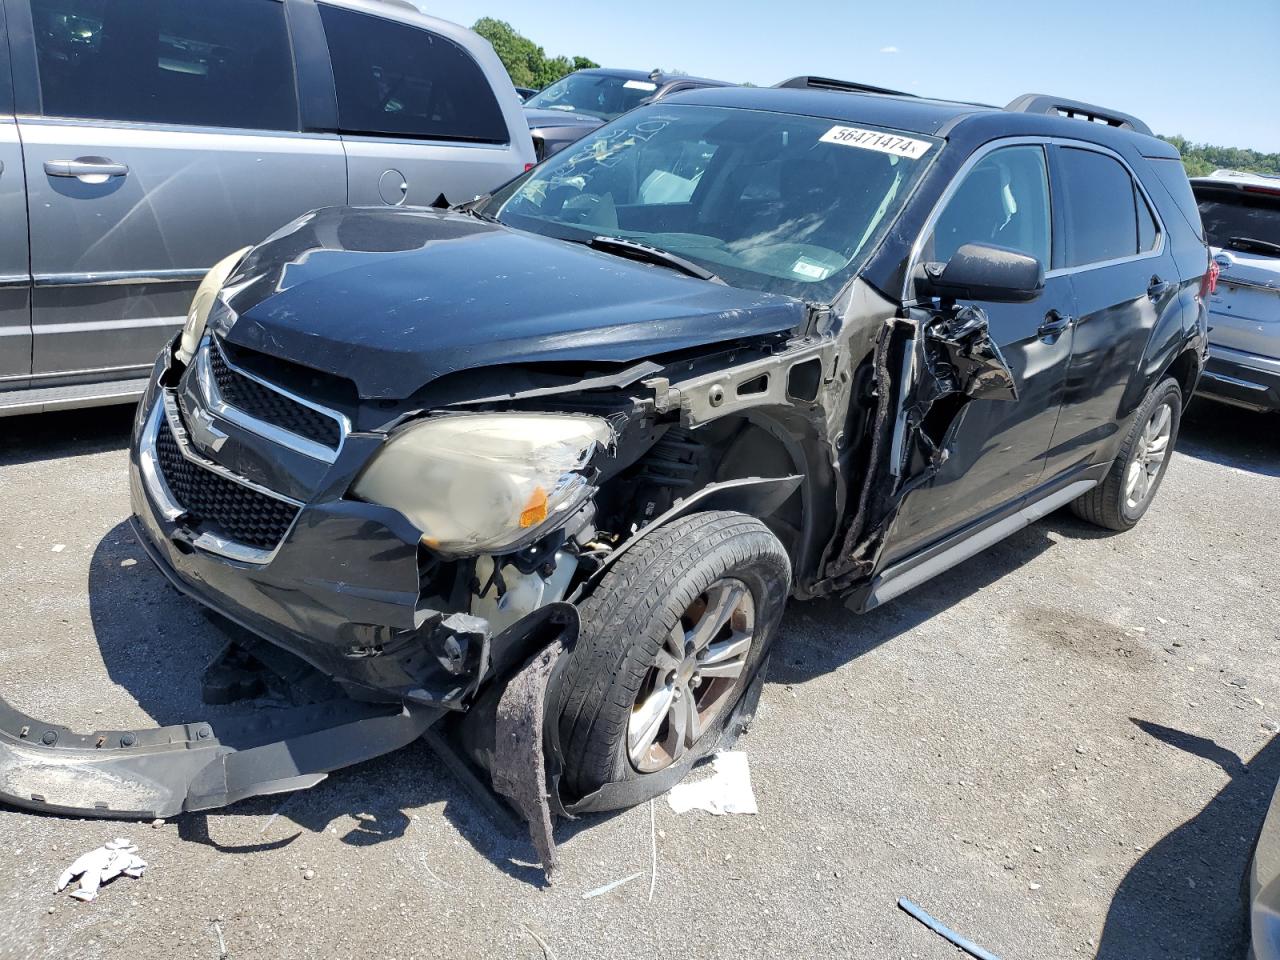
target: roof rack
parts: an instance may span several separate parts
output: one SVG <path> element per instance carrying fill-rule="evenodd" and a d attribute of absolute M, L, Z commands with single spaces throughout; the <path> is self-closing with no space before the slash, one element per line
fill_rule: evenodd
<path fill-rule="evenodd" d="M 916 95 L 902 91 L 855 82 L 817 76 L 797 76 L 782 81 L 774 85 L 777 88 L 806 89 L 821 89 L 838 91 L 912 97 Z"/>
<path fill-rule="evenodd" d="M 1056 96 L 1028 93 L 1017 98 L 1004 107 L 1007 112 L 1034 113 L 1082 119 L 1136 132 L 1150 136 L 1152 132 L 1146 123 L 1131 115 L 1114 110 L 1083 102 Z"/>

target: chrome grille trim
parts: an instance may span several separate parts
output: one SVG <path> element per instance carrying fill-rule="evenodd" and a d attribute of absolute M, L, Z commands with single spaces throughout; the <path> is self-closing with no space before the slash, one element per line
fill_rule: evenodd
<path fill-rule="evenodd" d="M 230 362 L 225 353 L 212 337 L 206 336 L 201 344 L 194 361 L 195 374 L 209 410 L 224 419 L 267 440 L 320 462 L 334 463 L 352 427 L 349 418 L 333 410 L 308 400 L 259 377 Z M 209 351 L 219 350 L 221 362 L 237 374 L 300 405 L 332 419 L 338 424 L 339 442 L 335 449 L 253 416 L 226 401 L 218 387 L 212 369 Z"/>
<path fill-rule="evenodd" d="M 176 399 L 170 391 L 164 390 L 148 416 L 139 447 L 139 465 L 144 487 L 166 521 L 174 523 L 188 511 L 175 498 L 159 468 L 157 447 L 162 417 L 184 458 L 224 479 L 294 507 L 297 513 L 277 544 L 269 550 L 237 542 L 207 531 L 201 533 L 192 543 L 197 549 L 235 561 L 258 565 L 270 563 L 294 529 L 304 506 L 302 502 L 256 484 L 199 455 L 192 450 L 188 433 L 181 419 Z"/>

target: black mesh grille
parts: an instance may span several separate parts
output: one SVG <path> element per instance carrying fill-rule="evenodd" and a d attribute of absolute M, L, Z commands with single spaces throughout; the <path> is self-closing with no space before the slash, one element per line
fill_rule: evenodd
<path fill-rule="evenodd" d="M 298 512 L 298 508 L 227 479 L 187 459 L 181 452 L 167 422 L 162 417 L 157 439 L 157 461 L 169 489 L 180 506 L 196 520 L 211 523 L 224 536 L 238 543 L 266 550 L 274 549 L 284 537 Z"/>
<path fill-rule="evenodd" d="M 209 344 L 209 359 L 216 384 L 226 402 L 255 418 L 333 449 L 337 448 L 341 440 L 340 427 L 335 419 L 312 409 L 235 371 L 228 366 L 216 344 Z"/>

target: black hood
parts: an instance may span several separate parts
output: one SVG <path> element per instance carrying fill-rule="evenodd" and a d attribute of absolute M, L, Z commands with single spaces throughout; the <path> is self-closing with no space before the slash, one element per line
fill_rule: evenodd
<path fill-rule="evenodd" d="M 444 374 L 492 365 L 544 361 L 626 362 L 700 346 L 799 328 L 807 314 L 803 301 L 730 287 L 682 275 L 666 267 L 633 262 L 576 244 L 519 231 L 464 214 L 421 210 L 330 208 L 306 215 L 251 251 L 226 287 L 231 314 L 216 314 L 211 326 L 232 343 L 352 380 L 363 399 L 403 399 Z"/>

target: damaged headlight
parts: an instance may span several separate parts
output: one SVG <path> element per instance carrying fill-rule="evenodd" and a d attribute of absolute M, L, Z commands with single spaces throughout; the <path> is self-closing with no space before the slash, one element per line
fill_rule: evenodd
<path fill-rule="evenodd" d="M 591 490 L 584 472 L 597 448 L 611 444 L 614 434 L 606 420 L 579 414 L 460 414 L 424 421 L 393 436 L 353 483 L 352 492 L 361 499 L 396 509 L 422 529 L 424 545 L 448 557 L 507 552 L 524 545 L 580 504 Z"/>
<path fill-rule="evenodd" d="M 187 315 L 176 359 L 185 364 L 190 362 L 203 336 L 210 312 L 225 283 L 251 248 L 246 246 L 218 262 L 210 269 L 197 289 Z"/>

